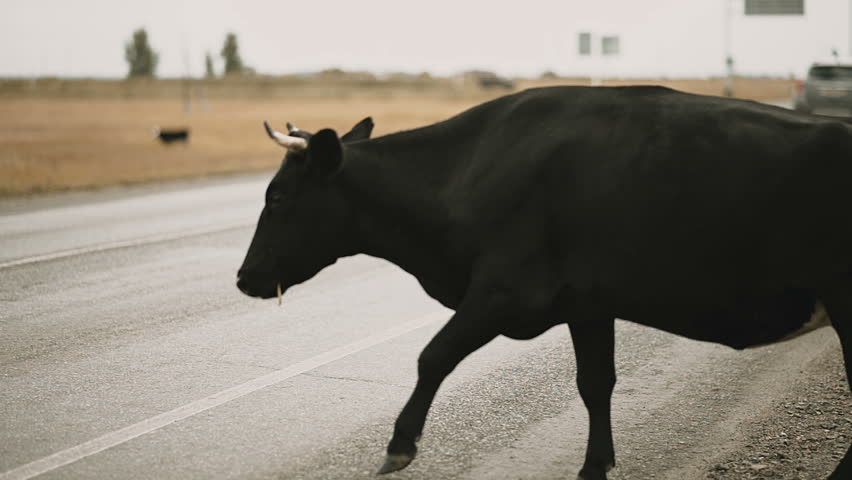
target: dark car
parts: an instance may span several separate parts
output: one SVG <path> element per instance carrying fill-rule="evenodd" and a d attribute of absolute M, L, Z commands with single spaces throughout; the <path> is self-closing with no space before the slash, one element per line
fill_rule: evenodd
<path fill-rule="evenodd" d="M 513 89 L 515 88 L 515 84 L 512 80 L 502 77 L 495 75 L 491 76 L 481 76 L 479 79 L 480 86 L 484 88 L 492 88 Z"/>
<path fill-rule="evenodd" d="M 464 75 L 475 82 L 479 87 L 487 89 L 504 89 L 511 90 L 515 88 L 515 83 L 513 80 L 499 76 L 496 73 L 488 71 L 475 71 L 467 71 Z"/>
<path fill-rule="evenodd" d="M 847 116 L 852 114 L 852 65 L 816 64 L 809 69 L 805 82 L 797 84 L 794 94 L 794 108 L 800 111 Z"/>

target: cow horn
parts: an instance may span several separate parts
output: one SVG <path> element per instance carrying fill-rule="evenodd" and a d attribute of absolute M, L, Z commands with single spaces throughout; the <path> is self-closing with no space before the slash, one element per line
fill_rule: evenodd
<path fill-rule="evenodd" d="M 293 133 L 299 131 L 299 128 L 298 128 L 291 123 L 290 122 L 286 122 L 286 126 L 288 130 L 288 133 L 292 134 Z"/>
<path fill-rule="evenodd" d="M 307 141 L 303 138 L 286 135 L 276 131 L 271 128 L 268 122 L 264 121 L 264 126 L 268 135 L 275 142 L 288 150 L 297 151 L 305 150 L 307 147 Z"/>

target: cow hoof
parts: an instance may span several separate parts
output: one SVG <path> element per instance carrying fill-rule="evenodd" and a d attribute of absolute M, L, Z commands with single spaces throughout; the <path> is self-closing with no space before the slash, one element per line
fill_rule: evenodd
<path fill-rule="evenodd" d="M 581 473 L 577 476 L 577 480 L 607 480 L 606 474 L 602 472 L 591 473 L 585 472 L 587 473 Z"/>
<path fill-rule="evenodd" d="M 378 474 L 385 474 L 404 469 L 413 459 L 415 455 L 407 454 L 387 454 L 384 463 L 377 473 Z"/>
<path fill-rule="evenodd" d="M 612 468 L 612 465 L 607 465 L 605 469 L 593 468 L 585 468 L 580 471 L 577 477 L 577 480 L 607 480 L 606 472 Z"/>

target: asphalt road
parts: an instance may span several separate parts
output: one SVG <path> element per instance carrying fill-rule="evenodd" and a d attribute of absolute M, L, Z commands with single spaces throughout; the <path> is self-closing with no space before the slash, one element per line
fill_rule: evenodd
<path fill-rule="evenodd" d="M 387 262 L 363 256 L 344 259 L 286 295 L 283 304 L 246 298 L 234 287 L 235 273 L 249 243 L 269 173 L 207 180 L 0 201 L 0 479 L 192 478 L 303 479 L 371 478 L 381 462 L 394 419 L 415 384 L 417 354 L 451 313 L 427 297 L 414 279 Z M 619 382 L 614 397 L 614 420 L 618 466 L 611 479 L 702 478 L 713 461 L 736 448 L 741 424 L 766 412 L 770 402 L 809 376 L 809 368 L 839 354 L 838 341 L 828 328 L 790 342 L 744 352 L 688 340 L 620 321 L 617 326 Z M 558 327 L 531 341 L 496 340 L 467 359 L 444 384 L 431 412 L 417 458 L 409 468 L 388 478 L 412 479 L 573 478 L 581 464 L 586 438 L 586 414 L 573 382 L 575 369 L 568 327 Z"/>

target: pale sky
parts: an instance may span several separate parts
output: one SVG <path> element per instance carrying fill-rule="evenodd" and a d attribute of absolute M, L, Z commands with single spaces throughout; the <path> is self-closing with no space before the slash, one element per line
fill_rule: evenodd
<path fill-rule="evenodd" d="M 743 17 L 743 0 L 433 0 L 421 1 L 391 0 L 154 0 L 132 1 L 106 0 L 0 0 L 0 76 L 74 76 L 123 77 L 127 70 L 122 50 L 135 28 L 146 27 L 153 47 L 160 53 L 159 76 L 201 75 L 205 50 L 213 53 L 221 70 L 218 54 L 227 32 L 236 32 L 244 62 L 262 73 L 274 74 L 313 71 L 333 67 L 356 70 L 422 72 L 451 74 L 470 69 L 493 70 L 505 75 L 537 75 L 547 70 L 569 75 L 656 76 L 706 76 L 723 74 L 725 50 L 725 1 L 731 6 L 731 48 L 738 71 L 746 74 L 801 75 L 813 60 L 830 60 L 831 48 L 837 48 L 843 61 L 851 61 L 849 44 L 850 0 L 806 0 L 805 17 Z M 597 50 L 602 35 L 620 36 L 619 56 L 582 58 L 577 55 L 577 36 L 580 31 L 592 32 Z"/>

